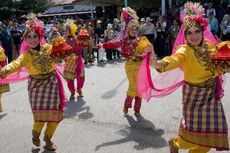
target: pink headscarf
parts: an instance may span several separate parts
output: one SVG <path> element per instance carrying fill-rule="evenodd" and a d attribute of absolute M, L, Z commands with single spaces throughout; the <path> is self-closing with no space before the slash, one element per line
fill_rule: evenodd
<path fill-rule="evenodd" d="M 39 43 L 40 45 L 45 44 L 45 40 L 44 38 L 45 34 L 44 25 L 42 21 L 38 20 L 35 14 L 32 13 L 28 15 L 27 20 L 25 23 L 26 27 L 26 29 L 24 33 L 23 41 L 21 45 L 20 52 L 20 54 L 22 54 L 29 50 L 30 48 L 26 40 L 26 35 L 30 32 L 34 31 L 35 32 L 39 35 L 40 38 Z"/>

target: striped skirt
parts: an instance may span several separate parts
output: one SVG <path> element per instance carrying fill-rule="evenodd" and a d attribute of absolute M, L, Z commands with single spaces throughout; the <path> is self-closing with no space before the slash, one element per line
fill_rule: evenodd
<path fill-rule="evenodd" d="M 76 59 L 74 58 L 70 58 L 65 62 L 64 69 L 64 78 L 67 80 L 74 80 L 76 77 Z"/>
<path fill-rule="evenodd" d="M 218 150 L 229 150 L 228 135 L 228 129 L 226 119 L 223 108 L 222 103 L 215 100 L 215 85 L 209 88 L 193 86 L 185 83 L 183 87 L 183 116 L 180 127 L 179 131 L 179 135 L 185 140 L 192 143 L 212 148 L 216 148 Z"/>
<path fill-rule="evenodd" d="M 30 77 L 28 81 L 28 87 L 29 99 L 33 114 L 34 120 L 39 122 L 60 122 L 63 118 L 63 112 L 60 106 L 60 97 L 59 93 L 58 82 L 56 77 L 54 73 L 52 75 L 45 79 L 37 79 Z"/>

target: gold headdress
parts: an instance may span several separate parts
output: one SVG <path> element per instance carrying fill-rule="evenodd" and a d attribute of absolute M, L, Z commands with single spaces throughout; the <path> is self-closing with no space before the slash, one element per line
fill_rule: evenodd
<path fill-rule="evenodd" d="M 182 16 L 184 24 L 184 28 L 186 32 L 188 29 L 192 29 L 196 26 L 199 26 L 203 29 L 201 30 L 206 30 L 206 29 L 208 25 L 208 20 L 203 17 L 204 13 L 204 9 L 200 3 L 187 2 L 186 4 L 185 2 L 184 8 L 184 12 Z"/>
<path fill-rule="evenodd" d="M 65 25 L 64 23 L 64 29 L 69 29 L 70 33 L 72 36 L 76 36 L 76 34 L 78 27 L 74 22 L 74 20 L 68 19 L 67 20 Z"/>
<path fill-rule="evenodd" d="M 34 31 L 41 37 L 44 37 L 45 33 L 44 27 L 44 23 L 42 21 L 38 20 L 38 19 L 34 13 L 30 13 L 29 15 L 28 13 L 27 20 L 25 23 L 26 28 L 24 34 L 25 35 L 27 35 L 29 32 Z"/>
<path fill-rule="evenodd" d="M 122 30 L 124 30 L 124 31 L 129 29 L 130 28 L 134 26 L 137 27 L 139 26 L 139 22 L 138 21 L 139 17 L 137 16 L 135 11 L 129 7 L 125 8 L 122 9 L 121 18 L 122 26 Z"/>

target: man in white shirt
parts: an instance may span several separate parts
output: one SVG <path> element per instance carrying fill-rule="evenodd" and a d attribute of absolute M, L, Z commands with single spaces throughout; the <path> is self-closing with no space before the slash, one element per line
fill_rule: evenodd
<path fill-rule="evenodd" d="M 149 17 L 146 18 L 146 23 L 144 24 L 142 28 L 143 32 L 143 33 L 149 40 L 153 45 L 154 43 L 155 38 L 156 40 L 157 34 L 156 29 L 153 23 L 151 21 L 153 20 Z"/>

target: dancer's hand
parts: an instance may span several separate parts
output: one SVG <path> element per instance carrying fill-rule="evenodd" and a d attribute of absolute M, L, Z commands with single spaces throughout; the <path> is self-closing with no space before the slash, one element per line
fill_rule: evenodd
<path fill-rule="evenodd" d="M 146 52 L 151 52 L 150 57 L 150 59 L 154 59 L 156 62 L 157 60 L 156 56 L 153 45 L 151 44 L 150 44 L 146 47 L 145 51 L 146 49 Z"/>
<path fill-rule="evenodd" d="M 0 78 L 3 79 L 7 77 L 5 73 L 5 71 L 2 67 L 0 70 Z"/>
<path fill-rule="evenodd" d="M 99 49 L 102 48 L 102 44 L 98 44 L 94 46 L 95 49 Z"/>

